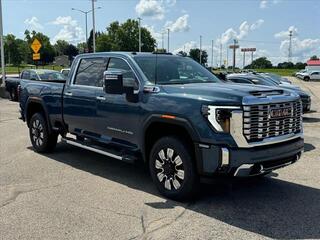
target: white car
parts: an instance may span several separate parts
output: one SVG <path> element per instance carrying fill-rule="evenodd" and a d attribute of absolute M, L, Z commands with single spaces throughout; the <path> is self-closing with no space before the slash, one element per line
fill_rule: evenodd
<path fill-rule="evenodd" d="M 303 74 L 309 72 L 305 69 L 303 70 L 301 70 L 295 73 L 295 76 L 299 78 L 303 75 Z"/>
<path fill-rule="evenodd" d="M 298 77 L 304 80 L 305 81 L 316 80 L 320 80 L 320 71 L 311 71 L 309 72 L 301 73 Z"/>

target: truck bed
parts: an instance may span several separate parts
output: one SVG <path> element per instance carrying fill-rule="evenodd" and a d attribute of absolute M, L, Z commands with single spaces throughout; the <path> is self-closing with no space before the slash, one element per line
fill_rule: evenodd
<path fill-rule="evenodd" d="M 56 122 L 62 122 L 62 94 L 64 87 L 65 83 L 61 82 L 50 81 L 41 81 L 21 80 L 20 84 L 21 86 L 20 105 L 23 115 L 26 110 L 23 106 L 27 106 L 27 101 L 32 98 L 34 99 L 38 99 L 45 109 L 48 115 L 50 120 L 51 126 L 54 126 Z"/>

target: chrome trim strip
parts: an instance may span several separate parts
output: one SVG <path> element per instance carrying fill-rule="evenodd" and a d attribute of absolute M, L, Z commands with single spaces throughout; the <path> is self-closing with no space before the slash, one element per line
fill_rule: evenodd
<path fill-rule="evenodd" d="M 229 150 L 226 148 L 221 148 L 222 154 L 222 160 L 221 167 L 225 167 L 229 165 Z"/>
<path fill-rule="evenodd" d="M 247 96 L 243 98 L 242 102 L 244 106 L 247 105 L 252 105 L 269 104 L 273 104 L 287 102 L 295 101 L 299 100 L 300 96 L 293 92 L 292 92 L 289 93 L 280 95 L 261 96 L 263 97 L 255 96 Z"/>
<path fill-rule="evenodd" d="M 84 145 L 80 143 L 78 143 L 74 141 L 63 138 L 61 140 L 66 143 L 74 146 L 78 147 L 95 152 L 109 157 L 114 158 L 118 160 L 123 160 L 123 158 L 122 157 L 105 151 L 101 150 L 88 146 Z"/>
<path fill-rule="evenodd" d="M 238 167 L 234 174 L 234 176 L 237 176 L 239 171 L 243 169 L 249 170 L 250 168 L 254 166 L 254 164 L 242 164 L 242 165 Z"/>

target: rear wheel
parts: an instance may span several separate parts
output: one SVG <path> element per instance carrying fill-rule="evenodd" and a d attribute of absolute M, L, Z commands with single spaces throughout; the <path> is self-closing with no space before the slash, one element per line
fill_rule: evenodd
<path fill-rule="evenodd" d="M 58 134 L 56 133 L 49 133 L 47 123 L 42 114 L 38 113 L 36 113 L 31 117 L 29 125 L 29 133 L 31 142 L 35 151 L 40 153 L 45 152 L 51 152 L 55 148 L 57 141 Z"/>
<path fill-rule="evenodd" d="M 192 159 L 192 155 L 188 149 L 187 144 L 186 144 L 178 138 L 173 136 L 174 137 L 164 137 L 158 140 L 154 145 L 151 151 L 149 165 L 150 172 L 154 183 L 161 194 L 169 198 L 176 200 L 185 200 L 191 197 L 195 192 L 197 185 L 197 177 Z"/>
<path fill-rule="evenodd" d="M 18 100 L 17 93 L 16 89 L 12 88 L 11 89 L 9 93 L 10 97 L 10 99 L 13 101 L 17 101 Z"/>

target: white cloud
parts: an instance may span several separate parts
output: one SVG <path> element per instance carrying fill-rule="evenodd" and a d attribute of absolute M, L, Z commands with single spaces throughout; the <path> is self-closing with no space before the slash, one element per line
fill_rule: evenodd
<path fill-rule="evenodd" d="M 189 15 L 187 14 L 184 15 L 178 18 L 175 22 L 169 21 L 166 22 L 165 27 L 166 28 L 170 29 L 170 31 L 175 32 L 185 32 L 189 30 L 190 28 L 189 24 L 188 26 L 188 21 Z"/>
<path fill-rule="evenodd" d="M 28 28 L 32 28 L 30 29 L 35 30 L 43 29 L 43 27 L 39 22 L 38 18 L 34 16 L 29 19 L 28 17 L 24 22 L 24 24 L 26 24 Z"/>
<path fill-rule="evenodd" d="M 232 28 L 227 29 L 221 36 L 222 37 L 217 40 L 217 44 L 225 44 L 229 42 L 230 40 L 235 39 L 240 40 L 247 36 L 249 33 L 260 28 L 264 22 L 264 20 L 262 19 L 260 19 L 258 20 L 252 24 L 250 24 L 246 21 L 245 21 L 239 26 L 239 30 L 237 31 Z"/>
<path fill-rule="evenodd" d="M 79 42 L 85 41 L 85 37 L 84 33 L 82 29 L 78 24 L 76 20 L 72 19 L 72 17 L 70 16 L 58 16 L 51 24 L 62 26 L 62 28 L 58 33 L 53 39 L 53 43 L 59 40 L 64 40 L 69 42 L 75 44 Z"/>
<path fill-rule="evenodd" d="M 250 26 L 250 30 L 252 30 L 252 31 L 260 28 L 264 22 L 264 20 L 262 19 L 260 19 L 258 20 Z"/>
<path fill-rule="evenodd" d="M 298 29 L 294 26 L 290 26 L 287 30 L 279 32 L 274 35 L 274 37 L 282 40 L 280 44 L 279 51 L 280 49 L 280 58 L 285 60 L 286 61 L 288 60 L 289 46 L 290 42 L 289 37 L 289 33 L 291 30 L 293 34 L 292 39 L 292 61 L 295 62 L 299 61 L 303 61 L 303 62 L 310 58 L 310 56 L 314 55 L 319 54 L 320 50 L 320 39 L 313 39 L 309 38 L 301 39 L 298 36 Z"/>
<path fill-rule="evenodd" d="M 162 33 L 155 30 L 154 26 L 146 25 L 142 26 L 147 29 L 156 40 L 158 43 L 161 42 L 162 42 Z"/>
<path fill-rule="evenodd" d="M 261 9 L 265 9 L 269 7 L 267 6 L 274 5 L 275 5 L 279 3 L 281 1 L 279 0 L 271 0 L 273 1 L 269 0 L 260 0 L 260 2 L 259 6 Z"/>
<path fill-rule="evenodd" d="M 156 19 L 163 19 L 164 17 L 165 10 L 162 1 L 152 0 L 140 0 L 138 4 L 136 5 L 135 9 L 138 15 L 141 16 L 152 17 Z"/>
<path fill-rule="evenodd" d="M 139 16 L 146 17 L 152 17 L 153 19 L 157 19 L 162 20 L 168 8 L 172 7 L 176 4 L 176 0 L 140 0 L 136 6 L 135 8 L 136 12 Z"/>
<path fill-rule="evenodd" d="M 268 1 L 266 0 L 261 0 L 260 3 L 260 8 L 263 9 L 267 8 Z"/>
<path fill-rule="evenodd" d="M 289 30 L 282 31 L 275 34 L 274 35 L 275 38 L 281 38 L 279 39 L 288 38 L 290 31 L 291 31 L 293 35 L 297 35 L 298 34 L 298 30 L 295 26 L 291 26 L 287 29 Z"/>
<path fill-rule="evenodd" d="M 185 51 L 187 53 L 191 52 L 190 51 L 190 49 L 198 48 L 199 47 L 197 42 L 193 41 L 188 41 L 190 42 L 187 42 L 183 45 L 173 51 L 174 54 L 176 54 L 181 51 Z"/>

